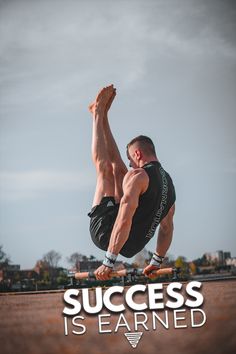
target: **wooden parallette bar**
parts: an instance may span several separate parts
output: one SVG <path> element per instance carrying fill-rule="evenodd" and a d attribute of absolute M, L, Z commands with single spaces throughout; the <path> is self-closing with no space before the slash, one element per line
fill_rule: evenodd
<path fill-rule="evenodd" d="M 143 269 L 123 269 L 121 270 L 115 271 L 111 273 L 110 274 L 110 278 L 118 277 L 122 277 L 126 276 L 130 274 L 139 276 L 144 275 L 143 273 Z M 92 278 L 92 279 L 96 278 L 94 273 L 92 272 L 76 272 L 74 276 L 76 280 L 87 279 Z M 163 268 L 156 271 L 152 272 L 153 275 L 154 273 L 157 277 L 162 275 L 173 274 L 173 268 Z"/>

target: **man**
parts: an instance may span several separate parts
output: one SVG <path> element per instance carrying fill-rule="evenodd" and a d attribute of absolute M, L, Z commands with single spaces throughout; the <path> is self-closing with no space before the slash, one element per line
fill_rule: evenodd
<path fill-rule="evenodd" d="M 144 248 L 147 243 L 154 235 L 156 228 L 160 223 L 156 250 L 149 265 L 144 270 L 144 274 L 151 278 L 153 270 L 159 269 L 172 240 L 173 230 L 173 218 L 175 210 L 175 190 L 170 176 L 162 167 L 157 158 L 154 146 L 150 138 L 143 136 L 135 137 L 127 146 L 127 154 L 132 170 L 128 171 L 120 155 L 118 148 L 111 132 L 108 120 L 108 112 L 116 94 L 116 90 L 112 84 L 99 92 L 95 100 L 89 107 L 93 120 L 92 149 L 92 157 L 97 171 L 97 184 L 92 209 L 90 213 L 90 231 L 92 239 L 96 246 L 107 252 L 103 264 L 94 272 L 98 280 L 108 280 L 118 254 L 128 257 L 132 257 Z"/>

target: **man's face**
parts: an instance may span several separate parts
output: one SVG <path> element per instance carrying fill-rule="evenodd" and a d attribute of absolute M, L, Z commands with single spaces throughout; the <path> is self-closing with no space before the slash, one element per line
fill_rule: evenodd
<path fill-rule="evenodd" d="M 138 152 L 137 148 L 134 148 L 136 147 L 132 145 L 128 148 L 127 152 L 127 156 L 129 160 L 130 161 L 129 166 L 134 169 L 139 167 L 139 161 L 138 156 L 140 155 L 136 152 Z"/>

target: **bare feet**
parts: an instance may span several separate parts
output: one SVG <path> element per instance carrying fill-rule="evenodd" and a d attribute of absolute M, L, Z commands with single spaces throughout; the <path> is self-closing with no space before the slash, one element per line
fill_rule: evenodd
<path fill-rule="evenodd" d="M 89 110 L 93 115 L 97 113 L 107 113 L 116 95 L 116 89 L 112 86 L 114 85 L 109 85 L 111 86 L 104 87 L 98 94 L 94 102 L 91 103 L 88 108 L 89 108 Z"/>
<path fill-rule="evenodd" d="M 113 92 L 106 106 L 106 108 L 105 112 L 108 113 L 109 110 L 114 99 L 116 95 L 116 90 L 117 89 L 113 88 Z"/>

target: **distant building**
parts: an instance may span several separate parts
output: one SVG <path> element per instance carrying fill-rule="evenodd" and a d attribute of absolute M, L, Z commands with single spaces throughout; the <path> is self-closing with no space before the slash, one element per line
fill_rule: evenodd
<path fill-rule="evenodd" d="M 214 273 L 215 269 L 215 266 L 198 266 L 197 269 L 197 273 L 206 274 Z"/>
<path fill-rule="evenodd" d="M 15 267 L 13 266 L 8 267 L 4 269 L 0 270 L 0 291 L 14 291 L 29 290 L 33 290 L 35 289 L 35 285 L 39 277 L 39 276 L 35 271 L 31 269 L 27 270 L 20 270 L 20 268 L 17 264 Z"/>
<path fill-rule="evenodd" d="M 3 270 L 20 270 L 20 265 L 16 264 L 10 264 L 7 262 L 0 262 L 0 269 Z"/>
<path fill-rule="evenodd" d="M 226 261 L 226 265 L 232 266 L 236 267 L 236 257 L 231 257 L 233 258 L 227 258 Z"/>
<path fill-rule="evenodd" d="M 11 265 L 10 264 L 6 267 L 6 271 L 19 271 L 20 269 L 20 265 L 15 264 Z"/>
<path fill-rule="evenodd" d="M 8 270 L 8 269 L 2 271 L 2 280 L 21 281 L 21 280 L 38 279 L 38 275 L 35 271 L 31 269 L 27 270 Z"/>
<path fill-rule="evenodd" d="M 20 265 L 12 264 L 13 265 L 2 263 L 0 263 L 0 282 L 5 280 L 9 278 L 8 275 L 10 271 L 10 274 L 12 274 L 12 273 L 20 271 Z"/>
<path fill-rule="evenodd" d="M 230 258 L 231 257 L 231 253 L 229 252 L 223 252 L 222 250 L 218 250 L 218 251 L 206 253 L 203 255 L 205 256 L 207 261 L 211 263 L 214 263 L 218 265 L 222 265 L 226 264 L 226 259 Z"/>
<path fill-rule="evenodd" d="M 231 258 L 231 252 L 224 252 L 224 258 L 225 262 L 226 260 Z"/>

